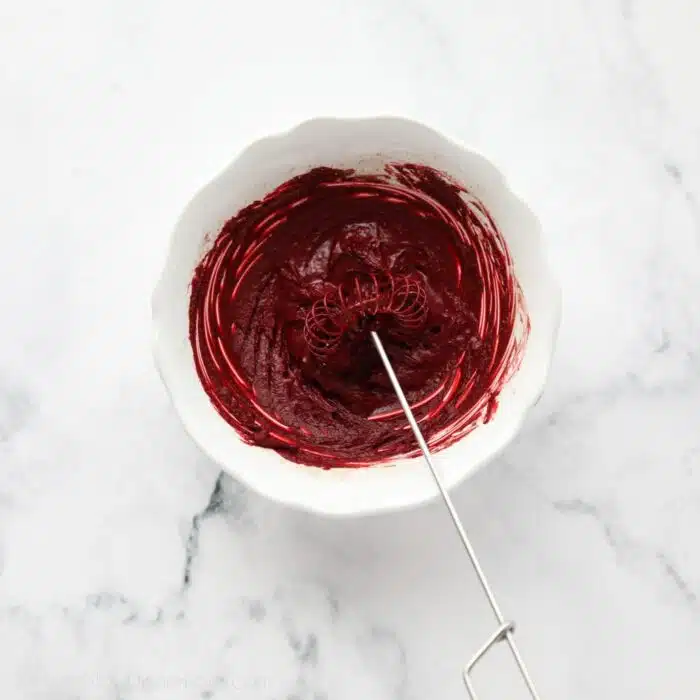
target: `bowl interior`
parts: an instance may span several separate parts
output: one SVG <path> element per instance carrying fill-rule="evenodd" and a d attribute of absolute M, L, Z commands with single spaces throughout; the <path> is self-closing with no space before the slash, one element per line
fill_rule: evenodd
<path fill-rule="evenodd" d="M 307 122 L 285 134 L 255 142 L 191 200 L 174 229 L 163 275 L 155 291 L 153 303 L 156 363 L 187 431 L 211 458 L 238 479 L 274 501 L 329 515 L 358 515 L 418 505 L 438 495 L 430 474 L 421 459 L 402 460 L 390 466 L 326 471 L 289 462 L 270 449 L 246 445 L 213 408 L 197 377 L 188 337 L 189 286 L 195 268 L 227 220 L 246 205 L 262 197 L 289 178 L 321 165 L 371 172 L 381 171 L 385 163 L 400 161 L 420 163 L 436 168 L 456 179 L 481 200 L 493 216 L 510 249 L 516 276 L 524 292 L 531 328 L 521 365 L 500 394 L 498 409 L 492 419 L 434 457 L 448 487 L 456 484 L 501 450 L 516 433 L 528 408 L 536 401 L 543 389 L 559 322 L 560 294 L 542 250 L 539 222 L 523 202 L 509 189 L 499 171 L 480 155 L 459 146 L 425 126 L 407 120 L 387 118 L 351 120 L 320 119 Z"/>

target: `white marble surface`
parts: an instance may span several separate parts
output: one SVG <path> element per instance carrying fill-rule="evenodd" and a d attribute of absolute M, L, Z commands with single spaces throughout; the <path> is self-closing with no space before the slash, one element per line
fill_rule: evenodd
<path fill-rule="evenodd" d="M 694 698 L 700 691 L 700 184 L 699 4 L 693 0 L 492 0 L 358 0 L 160 2 L 153 0 L 0 2 L 1 297 L 3 341 L 0 345 L 0 697 L 9 700 L 226 700 L 415 700 L 464 697 L 460 666 L 491 629 L 491 618 L 440 506 L 364 521 L 329 522 L 272 506 L 223 477 L 185 437 L 153 368 L 149 351 L 149 296 L 163 260 L 168 233 L 184 202 L 250 139 L 317 114 L 403 113 L 443 128 L 490 155 L 541 217 L 564 290 L 564 322 L 548 390 L 518 439 L 499 460 L 458 490 L 455 497 L 505 610 L 519 621 L 521 647 L 545 699 Z M 523 697 L 504 649 L 478 675 L 485 700 Z"/>

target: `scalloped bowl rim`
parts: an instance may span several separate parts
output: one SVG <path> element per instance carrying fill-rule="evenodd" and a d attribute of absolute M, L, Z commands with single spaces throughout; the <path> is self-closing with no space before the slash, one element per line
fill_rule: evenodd
<path fill-rule="evenodd" d="M 166 261 L 153 295 L 153 350 L 155 363 L 175 409 L 187 432 L 205 453 L 225 471 L 248 487 L 279 504 L 326 516 L 356 517 L 417 507 L 435 499 L 440 494 L 421 458 L 402 460 L 393 465 L 379 465 L 367 468 L 323 470 L 290 462 L 269 449 L 244 443 L 213 408 L 197 379 L 200 397 L 192 386 L 191 375 L 194 367 L 188 337 L 182 338 L 180 322 L 172 332 L 171 308 L 175 300 L 171 287 L 179 263 L 178 234 L 188 227 L 197 226 L 190 218 L 198 203 L 257 156 L 272 153 L 287 144 L 300 143 L 325 131 L 344 130 L 369 133 L 376 127 L 415 133 L 451 151 L 457 156 L 470 159 L 492 180 L 489 187 L 507 200 L 508 205 L 523 221 L 529 219 L 529 255 L 535 258 L 540 291 L 549 304 L 547 323 L 539 342 L 543 347 L 537 358 L 530 358 L 529 380 L 519 396 L 517 408 L 509 409 L 507 422 L 498 408 L 494 421 L 501 420 L 488 448 L 458 466 L 453 466 L 468 439 L 491 426 L 485 423 L 463 439 L 435 455 L 436 466 L 442 471 L 447 489 L 452 489 L 498 455 L 517 435 L 528 413 L 542 394 L 550 368 L 561 317 L 561 291 L 545 254 L 540 221 L 508 183 L 502 172 L 481 153 L 418 121 L 394 116 L 354 118 L 322 117 L 307 120 L 287 130 L 255 140 L 195 194 L 184 208 L 170 236 Z M 237 444 L 224 447 L 226 429 L 232 434 Z M 199 245 L 206 246 L 205 241 L 216 231 L 204 230 Z M 190 367 L 186 366 L 184 340 L 188 346 Z M 510 247 L 508 237 L 495 217 Z M 238 206 L 226 216 L 234 216 Z M 201 400 L 204 396 L 209 410 Z"/>

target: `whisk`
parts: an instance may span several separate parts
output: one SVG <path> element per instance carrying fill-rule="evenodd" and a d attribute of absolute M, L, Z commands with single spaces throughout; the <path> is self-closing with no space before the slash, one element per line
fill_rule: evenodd
<path fill-rule="evenodd" d="M 479 700 L 471 679 L 471 673 L 475 666 L 493 646 L 502 641 L 507 642 L 524 682 L 533 700 L 540 700 L 535 687 L 514 640 L 515 624 L 506 620 L 503 615 L 482 569 L 473 547 L 462 524 L 455 507 L 432 460 L 431 454 L 381 341 L 376 332 L 371 331 L 371 336 L 403 410 L 455 527 L 498 623 L 498 628 L 474 655 L 463 671 L 463 679 L 471 700 Z"/>
<path fill-rule="evenodd" d="M 306 316 L 304 328 L 304 337 L 312 354 L 318 359 L 325 359 L 336 351 L 346 333 L 360 326 L 364 321 L 381 316 L 390 316 L 398 329 L 417 330 L 424 324 L 428 314 L 427 294 L 422 280 L 418 275 L 383 273 L 372 273 L 365 276 L 355 276 L 349 283 L 337 285 L 313 303 Z"/>
<path fill-rule="evenodd" d="M 338 286 L 313 305 L 306 318 L 305 335 L 312 353 L 322 360 L 336 350 L 348 328 L 364 315 L 391 314 L 399 325 L 405 328 L 419 328 L 428 313 L 425 289 L 418 279 L 407 275 L 398 277 L 387 276 L 382 278 L 373 275 L 364 285 L 357 280 L 348 291 Z M 371 337 L 402 408 L 467 554 L 499 626 L 463 669 L 464 684 L 471 700 L 479 700 L 471 678 L 473 669 L 492 647 L 502 641 L 506 641 L 532 700 L 541 700 L 514 640 L 515 624 L 505 620 L 450 496 L 434 464 L 428 447 L 377 332 L 371 329 Z"/>

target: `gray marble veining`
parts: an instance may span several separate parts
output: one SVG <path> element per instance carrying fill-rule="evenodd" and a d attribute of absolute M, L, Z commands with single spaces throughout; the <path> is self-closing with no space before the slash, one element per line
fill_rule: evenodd
<path fill-rule="evenodd" d="M 44 1 L 0 8 L 0 114 L 3 342 L 0 349 L 0 695 L 9 700 L 229 700 L 410 700 L 465 697 L 460 667 L 493 626 L 489 612 L 440 505 L 361 521 L 328 521 L 272 506 L 221 473 L 194 448 L 176 419 L 150 360 L 150 297 L 172 225 L 184 202 L 250 140 L 314 115 L 396 113 L 426 121 L 489 154 L 540 217 L 564 294 L 564 320 L 548 390 L 504 455 L 457 490 L 455 500 L 505 611 L 518 620 L 518 640 L 544 697 L 572 699 L 690 697 L 700 689 L 700 548 L 700 274 L 700 99 L 692 66 L 697 65 L 700 6 L 683 0 L 431 2 L 258 2 L 75 4 Z M 497 654 L 478 676 L 486 697 L 518 697 L 518 679 Z"/>

